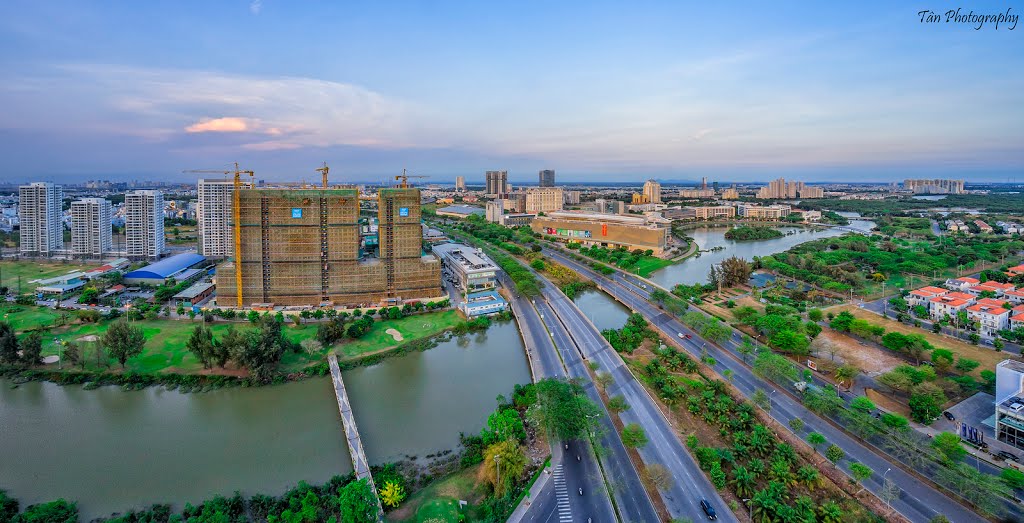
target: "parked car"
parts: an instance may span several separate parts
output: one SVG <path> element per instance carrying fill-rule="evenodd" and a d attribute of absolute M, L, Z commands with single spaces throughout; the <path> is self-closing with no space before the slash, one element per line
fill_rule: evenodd
<path fill-rule="evenodd" d="M 709 520 L 717 520 L 717 515 L 714 509 L 709 502 L 705 499 L 700 499 L 700 505 L 705 514 L 707 515 Z"/>
<path fill-rule="evenodd" d="M 947 420 L 951 421 L 955 421 L 955 417 L 952 413 L 948 411 L 943 411 L 943 415 Z"/>
<path fill-rule="evenodd" d="M 1000 451 L 996 453 L 996 458 L 1006 460 L 1011 460 L 1015 462 L 1019 462 L 1019 458 L 1015 455 L 1009 452 L 1005 451 Z"/>

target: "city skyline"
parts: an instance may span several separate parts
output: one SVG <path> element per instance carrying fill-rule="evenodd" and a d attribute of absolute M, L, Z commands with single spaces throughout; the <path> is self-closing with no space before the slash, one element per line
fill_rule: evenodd
<path fill-rule="evenodd" d="M 213 5 L 141 6 L 119 11 L 68 3 L 10 3 L 0 7 L 0 42 L 10 51 L 0 58 L 6 77 L 0 92 L 0 153 L 7 159 L 2 177 L 18 183 L 41 179 L 62 183 L 84 178 L 188 180 L 182 169 L 222 167 L 237 160 L 269 180 L 315 178 L 314 167 L 327 159 L 338 181 L 381 181 L 404 168 L 445 181 L 461 174 L 472 185 L 488 170 L 509 170 L 509 182 L 535 181 L 538 169 L 556 169 L 559 182 L 620 182 L 707 178 L 741 182 L 764 182 L 780 176 L 799 181 L 899 181 L 905 178 L 963 178 L 969 181 L 1007 182 L 1024 166 L 1022 110 L 1024 79 L 1015 31 L 952 25 L 921 25 L 916 8 L 878 3 L 853 6 L 779 5 L 768 11 L 757 5 L 720 7 L 652 4 L 641 11 L 605 4 L 486 6 L 428 9 L 414 5 L 303 7 L 270 1 Z M 495 24 L 510 28 L 493 36 Z M 974 110 L 981 99 L 990 110 Z M 758 16 L 734 16 L 755 9 Z"/>

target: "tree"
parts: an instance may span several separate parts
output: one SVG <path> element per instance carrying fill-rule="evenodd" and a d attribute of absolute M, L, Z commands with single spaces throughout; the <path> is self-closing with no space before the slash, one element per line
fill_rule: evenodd
<path fill-rule="evenodd" d="M 528 459 L 521 445 L 516 440 L 508 440 L 493 444 L 485 449 L 481 468 L 479 474 L 481 479 L 491 484 L 497 497 L 504 495 L 505 491 L 514 484 L 516 480 L 520 478 L 524 472 Z"/>
<path fill-rule="evenodd" d="M 880 384 L 884 385 L 894 391 L 906 393 L 910 391 L 914 384 L 910 376 L 904 373 L 894 370 L 882 374 L 876 379 Z"/>
<path fill-rule="evenodd" d="M 745 284 L 749 281 L 752 270 L 751 263 L 742 258 L 736 256 L 732 256 L 723 260 L 720 265 L 720 275 L 723 287 L 728 287 Z"/>
<path fill-rule="evenodd" d="M 0 322 L 0 362 L 7 364 L 12 364 L 17 363 L 19 359 L 18 352 L 18 341 L 14 329 L 6 322 Z"/>
<path fill-rule="evenodd" d="M 24 512 L 14 518 L 17 523 L 78 523 L 78 510 L 75 503 L 70 503 L 63 499 L 59 499 L 54 501 L 32 505 L 26 508 Z"/>
<path fill-rule="evenodd" d="M 79 296 L 76 303 L 83 304 L 92 304 L 96 303 L 99 293 L 99 291 L 94 287 L 86 287 Z"/>
<path fill-rule="evenodd" d="M 192 331 L 186 343 L 186 347 L 200 362 L 205 369 L 211 368 L 216 352 L 212 331 L 202 324 L 198 324 Z"/>
<path fill-rule="evenodd" d="M 967 374 L 971 372 L 981 364 L 979 362 L 974 360 L 960 357 L 955 366 L 956 370 L 962 373 Z"/>
<path fill-rule="evenodd" d="M 855 481 L 859 484 L 861 484 L 861 491 L 863 491 L 863 487 L 862 482 L 873 475 L 873 470 L 865 465 L 857 462 L 850 464 L 850 471 Z M 857 494 L 861 492 L 859 490 Z"/>
<path fill-rule="evenodd" d="M 42 361 L 41 357 L 42 345 L 42 336 L 39 331 L 33 331 L 24 339 L 20 342 L 21 354 L 21 361 L 27 365 L 39 365 Z"/>
<path fill-rule="evenodd" d="M 385 482 L 383 487 L 380 492 L 380 496 L 382 503 L 386 506 L 393 508 L 397 507 L 405 498 L 405 493 L 403 488 L 399 483 L 389 480 Z"/>
<path fill-rule="evenodd" d="M 216 345 L 217 351 L 215 357 L 215 361 L 219 367 L 224 367 L 228 360 L 233 359 L 239 361 L 243 354 L 248 341 L 243 334 L 235 329 L 234 326 L 229 326 L 227 330 Z"/>
<path fill-rule="evenodd" d="M 961 444 L 960 437 L 954 433 L 946 432 L 941 432 L 933 437 L 931 444 L 932 447 L 940 452 L 948 460 L 954 462 L 958 461 L 964 457 L 967 453 Z"/>
<path fill-rule="evenodd" d="M 789 426 L 793 431 L 794 433 L 798 433 L 802 431 L 804 427 L 804 422 L 799 418 L 793 418 L 788 422 Z"/>
<path fill-rule="evenodd" d="M 108 356 L 118 361 L 124 370 L 127 360 L 140 354 L 145 346 L 145 338 L 142 329 L 129 324 L 127 320 L 123 319 L 112 323 L 102 337 L 101 342 L 106 349 Z"/>
<path fill-rule="evenodd" d="M 81 367 L 84 371 L 84 357 L 77 343 L 73 342 L 68 342 L 63 349 L 62 354 L 62 359 L 72 366 L 77 365 L 81 365 Z"/>
<path fill-rule="evenodd" d="M 588 434 L 596 425 L 596 420 L 600 412 L 597 406 L 584 395 L 582 388 L 577 383 L 551 378 L 546 378 L 536 383 L 537 403 L 529 411 L 530 418 L 539 426 L 545 429 L 550 436 L 563 440 L 577 439 Z"/>
<path fill-rule="evenodd" d="M 674 479 L 670 471 L 663 465 L 656 463 L 644 466 L 644 477 L 645 481 L 659 490 L 668 490 L 672 488 L 674 484 Z"/>
<path fill-rule="evenodd" d="M 241 344 L 241 349 L 235 356 L 237 363 L 249 370 L 251 376 L 256 380 L 262 382 L 268 382 L 272 376 L 288 342 L 284 338 L 281 328 L 281 323 L 268 316 L 260 319 L 260 328 L 249 332 L 245 343 Z"/>
<path fill-rule="evenodd" d="M 1012 489 L 1017 490 L 1024 488 L 1024 473 L 1012 467 L 1006 467 L 1000 473 L 1000 477 L 1007 486 Z"/>
<path fill-rule="evenodd" d="M 932 351 L 931 360 L 940 371 L 947 372 L 954 362 L 954 354 L 948 349 L 937 348 Z"/>
<path fill-rule="evenodd" d="M 850 402 L 850 408 L 863 413 L 869 413 L 875 410 L 876 406 L 870 399 L 864 396 L 859 396 Z"/>
<path fill-rule="evenodd" d="M 339 489 L 338 504 L 340 515 L 339 523 L 373 523 L 377 521 L 379 512 L 376 499 L 366 478 L 350 483 Z"/>
<path fill-rule="evenodd" d="M 807 311 L 808 319 L 814 322 L 821 322 L 824 316 L 823 313 L 820 309 L 814 308 Z"/>
<path fill-rule="evenodd" d="M 488 428 L 483 430 L 481 436 L 484 437 L 485 444 L 497 441 L 505 441 L 510 439 L 521 441 L 526 440 L 526 431 L 518 412 L 513 408 L 508 408 L 493 412 L 487 419 Z"/>
<path fill-rule="evenodd" d="M 642 448 L 649 442 L 643 429 L 636 423 L 630 423 L 622 429 L 621 434 L 623 445 L 630 448 Z"/>
<path fill-rule="evenodd" d="M 597 372 L 595 380 L 597 385 L 604 389 L 605 389 L 614 382 L 614 378 L 610 373 L 606 372 Z"/>
<path fill-rule="evenodd" d="M 617 414 L 629 409 L 629 405 L 625 401 L 623 396 L 613 396 L 615 397 L 609 398 L 607 406 L 610 412 Z"/>
<path fill-rule="evenodd" d="M 757 389 L 752 396 L 751 399 L 754 404 L 759 407 L 766 411 L 770 412 L 771 404 L 770 397 L 765 393 L 763 389 Z"/>
<path fill-rule="evenodd" d="M 831 444 L 827 449 L 825 453 L 826 458 L 830 461 L 835 465 L 839 461 L 845 457 L 845 453 L 842 448 L 835 444 Z"/>
<path fill-rule="evenodd" d="M 909 421 L 902 416 L 890 413 L 882 413 L 881 420 L 884 425 L 896 431 L 902 431 L 909 428 Z"/>
<path fill-rule="evenodd" d="M 942 390 L 937 386 L 929 382 L 924 382 L 914 387 L 908 403 L 911 411 L 911 418 L 915 421 L 919 423 L 929 424 L 941 414 L 941 407 L 947 400 Z"/>
<path fill-rule="evenodd" d="M 851 386 L 854 380 L 860 373 L 860 369 L 850 364 L 843 364 L 836 368 L 834 375 L 837 382 L 840 386 L 845 386 L 848 382 Z"/>
<path fill-rule="evenodd" d="M 814 322 L 808 321 L 805 325 L 805 331 L 810 339 L 816 338 L 821 332 L 823 330 L 821 326 Z"/>
<path fill-rule="evenodd" d="M 808 353 L 809 341 L 806 336 L 789 329 L 776 332 L 770 339 L 770 345 L 781 352 L 800 355 L 805 355 Z"/>

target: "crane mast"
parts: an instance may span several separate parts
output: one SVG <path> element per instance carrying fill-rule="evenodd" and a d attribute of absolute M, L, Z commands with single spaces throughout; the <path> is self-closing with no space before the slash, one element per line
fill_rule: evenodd
<path fill-rule="evenodd" d="M 234 223 L 234 248 L 237 307 L 242 309 L 243 305 L 242 285 L 241 240 L 240 211 L 240 191 L 242 187 L 241 175 L 248 174 L 251 180 L 254 176 L 254 171 L 250 170 L 240 170 L 238 162 L 234 162 L 234 170 L 223 171 L 211 170 L 186 170 L 185 173 L 217 173 L 227 175 L 233 175 L 233 203 L 232 215 Z M 324 172 L 324 178 L 326 181 L 326 172 Z M 326 170 L 326 163 L 324 167 Z"/>

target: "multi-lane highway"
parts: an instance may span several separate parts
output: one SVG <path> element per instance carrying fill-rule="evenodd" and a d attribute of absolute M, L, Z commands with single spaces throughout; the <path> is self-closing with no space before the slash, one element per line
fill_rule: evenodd
<path fill-rule="evenodd" d="M 521 521 L 536 522 L 549 522 L 590 521 L 594 523 L 614 522 L 618 520 L 605 483 L 605 479 L 596 456 L 588 441 L 554 442 L 551 471 L 552 476 L 541 491 L 535 496 Z M 566 371 L 551 335 L 546 328 L 533 304 L 513 291 L 511 304 L 530 355 L 532 369 L 536 379 L 566 377 Z M 622 474 L 629 473 L 607 463 L 604 465 L 615 473 Z M 506 288 L 515 289 L 503 274 L 502 280 Z M 620 510 L 630 506 L 619 501 Z M 648 499 L 649 513 L 653 514 L 654 510 Z M 634 487 L 642 488 L 638 478 Z"/>
<path fill-rule="evenodd" d="M 866 488 L 877 494 L 881 492 L 883 474 L 901 488 L 900 496 L 891 503 L 893 509 L 913 522 L 926 522 L 936 515 L 943 515 L 955 522 L 978 521 L 980 516 L 923 481 L 905 471 L 899 466 L 808 410 L 798 400 L 784 392 L 773 394 L 770 415 L 785 426 L 791 418 L 801 418 L 809 431 L 817 431 L 844 450 L 848 459 L 841 465 L 847 469 L 852 459 L 871 468 L 876 473 L 863 483 Z M 617 272 L 606 278 L 555 250 L 545 249 L 545 255 L 593 279 L 607 292 L 632 310 L 645 316 L 651 324 L 696 357 L 700 357 L 702 347 L 716 360 L 715 372 L 722 373 L 727 369 L 732 372 L 731 382 L 748 398 L 758 389 L 771 393 L 776 387 L 753 374 L 750 368 L 740 362 L 738 351 L 740 336 L 735 332 L 731 339 L 722 344 L 724 351 L 703 340 L 674 317 L 653 306 L 649 301 L 650 284 L 634 277 Z M 677 333 L 690 334 L 692 339 L 679 339 Z"/>

